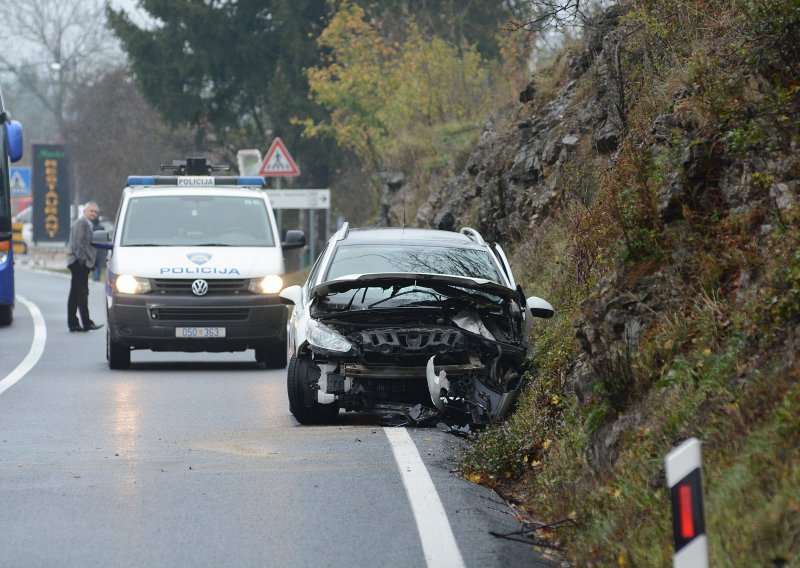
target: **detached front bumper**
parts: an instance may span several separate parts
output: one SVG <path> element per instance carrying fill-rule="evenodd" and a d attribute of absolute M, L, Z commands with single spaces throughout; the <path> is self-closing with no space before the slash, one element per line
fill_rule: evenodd
<path fill-rule="evenodd" d="M 285 342 L 288 308 L 275 296 L 244 295 L 240 297 L 193 297 L 145 294 L 141 295 L 125 295 L 115 294 L 108 299 L 107 322 L 112 341 L 134 348 L 158 351 L 214 352 L 237 351 L 260 347 L 269 342 Z M 205 328 L 225 328 L 225 337 L 203 338 L 190 338 L 176 337 L 176 331 L 178 327 Z"/>

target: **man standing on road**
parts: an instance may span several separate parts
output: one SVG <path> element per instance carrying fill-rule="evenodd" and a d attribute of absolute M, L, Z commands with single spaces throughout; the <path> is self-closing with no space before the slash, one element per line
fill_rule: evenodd
<path fill-rule="evenodd" d="M 87 202 L 83 209 L 83 215 L 74 222 L 71 228 L 69 242 L 67 263 L 71 273 L 71 283 L 68 301 L 68 324 L 70 332 L 86 331 L 99 329 L 104 326 L 96 324 L 89 318 L 88 301 L 89 286 L 88 281 L 89 275 L 96 262 L 97 256 L 97 249 L 91 245 L 93 225 L 99 214 L 99 208 L 95 202 Z M 80 314 L 80 326 L 76 312 Z"/>

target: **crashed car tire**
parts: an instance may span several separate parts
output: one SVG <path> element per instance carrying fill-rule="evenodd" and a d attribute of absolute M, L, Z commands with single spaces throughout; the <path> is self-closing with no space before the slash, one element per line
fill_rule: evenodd
<path fill-rule="evenodd" d="M 287 373 L 287 389 L 290 407 L 290 411 L 301 424 L 320 424 L 332 422 L 338 414 L 339 408 L 337 402 L 323 405 L 314 400 L 313 393 L 306 385 L 316 384 L 319 378 L 318 368 L 305 359 L 299 359 L 293 356 L 289 362 Z"/>

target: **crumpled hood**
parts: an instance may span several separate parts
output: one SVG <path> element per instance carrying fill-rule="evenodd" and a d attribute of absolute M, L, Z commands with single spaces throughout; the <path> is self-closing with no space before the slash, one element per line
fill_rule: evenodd
<path fill-rule="evenodd" d="M 109 266 L 113 272 L 148 278 L 255 278 L 273 274 L 282 275 L 284 271 L 282 254 L 279 247 L 162 247 L 116 247 L 109 261 Z"/>
<path fill-rule="evenodd" d="M 376 274 L 359 274 L 347 275 L 315 286 L 312 291 L 313 297 L 321 297 L 329 294 L 371 286 L 373 287 L 388 288 L 398 285 L 408 286 L 415 283 L 438 291 L 447 292 L 448 287 L 459 287 L 495 295 L 510 300 L 519 301 L 518 291 L 485 279 L 459 276 L 424 273 L 378 273 Z"/>

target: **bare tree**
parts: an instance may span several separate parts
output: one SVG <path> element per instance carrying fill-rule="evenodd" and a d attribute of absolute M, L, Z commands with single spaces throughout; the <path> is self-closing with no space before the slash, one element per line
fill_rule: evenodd
<path fill-rule="evenodd" d="M 158 174 L 160 164 L 185 156 L 191 141 L 191 132 L 175 128 L 168 128 L 139 92 L 125 68 L 120 66 L 105 73 L 90 84 L 79 88 L 68 109 L 69 117 L 65 125 L 65 134 L 68 140 L 75 183 L 74 190 L 80 201 L 93 200 L 99 204 L 105 216 L 111 217 L 115 214 L 127 176 L 133 174 Z"/>
<path fill-rule="evenodd" d="M 112 59 L 116 59 L 113 38 L 107 29 L 103 1 L 96 0 L 4 0 L 5 33 L 0 38 L 0 73 L 11 74 L 21 87 L 37 98 L 54 117 L 59 137 L 63 139 L 67 106 L 70 98 L 78 87 L 84 84 Z"/>
<path fill-rule="evenodd" d="M 584 24 L 595 9 L 607 7 L 618 2 L 615 0 L 526 0 L 529 5 L 529 16 L 523 20 L 509 21 L 508 26 L 512 29 L 523 29 L 537 31 L 549 28 L 554 29 L 561 29 Z"/>

